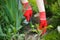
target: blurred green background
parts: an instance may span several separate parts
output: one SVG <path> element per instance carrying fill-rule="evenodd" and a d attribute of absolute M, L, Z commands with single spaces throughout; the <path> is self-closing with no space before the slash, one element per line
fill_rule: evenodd
<path fill-rule="evenodd" d="M 27 29 L 28 28 L 28 29 L 33 29 L 34 30 L 36 28 L 35 26 L 36 26 L 37 23 L 35 24 L 30 23 L 29 25 L 23 24 L 24 18 L 23 18 L 23 12 L 22 12 L 22 9 L 23 8 L 21 3 L 20 0 L 0 0 L 0 40 L 24 40 L 25 34 L 28 31 L 25 31 L 25 29 L 24 28 L 26 28 Z M 60 40 L 59 36 L 60 37 L 60 33 L 58 33 L 58 31 L 57 31 L 57 26 L 60 26 L 60 0 L 45 0 L 46 17 L 47 16 L 48 26 L 47 30 L 49 30 L 48 34 L 45 36 L 43 38 L 46 40 Z M 38 8 L 37 9 L 36 0 L 29 0 L 29 4 L 32 6 L 32 9 L 33 9 L 33 15 L 35 15 L 36 13 L 38 13 Z M 26 26 L 28 26 L 27 28 Z M 31 28 L 29 28 L 31 26 Z M 37 18 L 36 18 L 37 19 Z M 35 19 L 34 20 L 35 20 Z M 36 20 L 37 21 L 37 20 Z M 37 25 L 38 26 L 38 25 Z M 36 32 L 36 31 L 35 32 Z"/>

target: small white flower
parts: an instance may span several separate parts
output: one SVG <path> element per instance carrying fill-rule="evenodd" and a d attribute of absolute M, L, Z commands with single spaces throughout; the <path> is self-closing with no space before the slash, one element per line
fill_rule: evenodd
<path fill-rule="evenodd" d="M 57 29 L 60 34 L 60 26 L 58 26 Z"/>

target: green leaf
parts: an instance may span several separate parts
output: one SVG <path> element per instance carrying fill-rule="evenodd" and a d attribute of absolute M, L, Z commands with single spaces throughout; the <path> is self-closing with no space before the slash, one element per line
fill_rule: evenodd
<path fill-rule="evenodd" d="M 0 24 L 0 34 L 3 34 L 3 32 Z"/>

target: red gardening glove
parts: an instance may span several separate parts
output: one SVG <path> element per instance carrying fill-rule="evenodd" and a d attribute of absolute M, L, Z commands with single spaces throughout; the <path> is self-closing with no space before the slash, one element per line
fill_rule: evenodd
<path fill-rule="evenodd" d="M 40 12 L 40 24 L 39 29 L 42 30 L 42 36 L 45 32 L 46 33 L 47 22 L 46 17 L 46 13 L 44 12 Z"/>
<path fill-rule="evenodd" d="M 40 30 L 45 27 L 47 26 L 46 15 L 46 14 L 47 13 L 43 12 L 38 13 L 40 14 L 39 18 L 40 16 L 40 29 L 39 27 Z"/>
<path fill-rule="evenodd" d="M 39 29 L 42 30 L 42 34 L 41 35 L 45 34 L 47 29 L 46 30 L 47 25 L 47 21 L 45 20 L 40 20 L 40 24 Z"/>
<path fill-rule="evenodd" d="M 24 8 L 23 11 L 24 9 L 24 16 L 29 23 L 31 16 L 32 18 L 32 10 L 31 6 L 27 3 L 25 3 L 23 4 Z"/>
<path fill-rule="evenodd" d="M 40 20 L 40 24 L 39 29 L 41 30 L 45 27 L 47 27 L 47 21 L 45 20 Z"/>
<path fill-rule="evenodd" d="M 26 12 L 24 14 L 25 17 L 28 22 L 29 22 L 31 17 L 32 17 L 32 10 L 26 10 Z"/>

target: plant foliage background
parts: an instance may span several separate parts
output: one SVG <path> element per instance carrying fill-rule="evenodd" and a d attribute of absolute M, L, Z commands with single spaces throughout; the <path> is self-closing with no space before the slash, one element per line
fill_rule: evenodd
<path fill-rule="evenodd" d="M 17 40 L 16 37 L 19 37 L 18 34 L 19 36 L 19 32 L 18 31 L 22 28 L 21 23 L 23 14 L 22 11 L 22 6 L 23 5 L 19 4 L 19 0 L 0 0 L 0 5 L 1 3 L 0 7 L 0 11 L 1 9 L 0 14 L 0 40 L 12 40 L 10 39 L 14 40 L 12 39 Z M 19 6 L 20 6 L 20 7 L 19 8 Z"/>
<path fill-rule="evenodd" d="M 23 28 L 25 27 L 25 25 L 21 25 L 22 22 L 23 20 L 23 13 L 22 13 L 22 9 L 23 8 L 21 3 L 20 0 L 0 0 L 0 40 L 24 40 L 24 37 L 25 35 L 24 35 L 24 32 L 25 32 Z M 45 38 L 45 40 L 60 40 L 59 36 L 60 37 L 60 34 L 57 32 L 57 30 L 53 30 L 57 28 L 57 26 L 59 26 L 60 25 L 60 0 L 46 0 L 47 3 L 45 4 L 45 8 L 46 8 L 47 21 L 48 21 L 48 25 L 52 26 L 53 28 L 48 28 L 50 30 L 52 29 L 52 32 L 50 32 L 44 37 Z M 33 16 L 34 14 L 38 13 L 38 9 L 36 4 L 36 0 L 29 0 L 29 2 L 32 7 L 33 10 Z M 23 30 L 24 31 L 23 33 L 19 32 Z M 30 28 L 33 29 L 33 28 Z M 32 25 L 32 24 L 31 24 Z M 35 27 L 34 28 L 35 28 Z M 22 30 L 21 29 L 22 29 Z"/>

